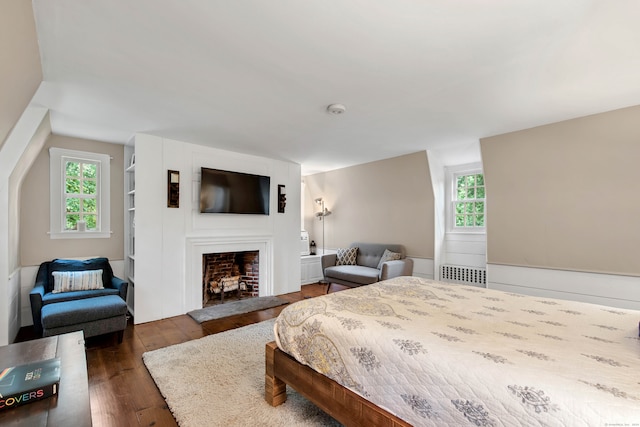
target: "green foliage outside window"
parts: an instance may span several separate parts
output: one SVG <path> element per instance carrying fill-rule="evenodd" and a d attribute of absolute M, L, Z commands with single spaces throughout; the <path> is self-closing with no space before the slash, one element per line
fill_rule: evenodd
<path fill-rule="evenodd" d="M 456 195 L 455 210 L 455 227 L 485 227 L 485 186 L 483 174 L 473 174 L 471 175 L 462 175 L 457 177 L 455 195 Z"/>
<path fill-rule="evenodd" d="M 97 165 L 93 163 L 87 163 L 79 161 L 67 161 L 65 167 L 65 230 L 76 230 L 78 221 L 85 221 L 87 230 L 95 230 L 97 226 Z"/>
<path fill-rule="evenodd" d="M 75 230 L 77 226 L 77 222 L 79 221 L 79 215 L 77 214 L 73 214 L 71 215 L 66 215 L 66 222 L 65 229 L 68 230 Z"/>
<path fill-rule="evenodd" d="M 96 179 L 97 175 L 97 168 L 95 164 L 91 164 L 85 163 L 83 165 L 83 178 L 89 178 Z"/>

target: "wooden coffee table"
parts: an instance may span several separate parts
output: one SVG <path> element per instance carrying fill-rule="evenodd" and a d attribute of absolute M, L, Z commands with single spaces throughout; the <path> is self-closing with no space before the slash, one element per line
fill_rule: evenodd
<path fill-rule="evenodd" d="M 83 333 L 79 331 L 0 347 L 0 369 L 6 367 L 59 357 L 61 362 L 59 395 L 0 412 L 0 425 L 51 426 L 92 426 L 88 384 L 87 367 Z"/>

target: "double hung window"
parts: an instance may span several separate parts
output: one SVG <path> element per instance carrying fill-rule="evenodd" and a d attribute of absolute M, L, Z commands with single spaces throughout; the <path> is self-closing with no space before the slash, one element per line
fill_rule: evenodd
<path fill-rule="evenodd" d="M 486 229 L 486 193 L 484 176 L 480 164 L 474 164 L 447 168 L 447 228 L 448 232 L 461 232 L 484 233 Z"/>
<path fill-rule="evenodd" d="M 51 238 L 63 238 L 110 237 L 109 200 L 110 159 L 108 155 L 55 148 L 50 148 L 51 211 L 50 234 Z"/>
<path fill-rule="evenodd" d="M 484 175 L 481 173 L 474 173 L 470 174 L 455 174 L 454 204 L 455 219 L 454 228 L 458 229 L 479 228 L 485 227 L 485 194 Z"/>

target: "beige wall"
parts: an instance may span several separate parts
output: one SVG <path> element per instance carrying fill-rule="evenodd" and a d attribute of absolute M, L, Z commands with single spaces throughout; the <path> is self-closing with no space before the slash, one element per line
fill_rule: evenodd
<path fill-rule="evenodd" d="M 0 64 L 0 95 L 0 147 L 35 93 L 42 79 L 42 72 L 36 31 L 32 5 L 32 1 L 18 0 L 2 0 L 0 4 Z"/>
<path fill-rule="evenodd" d="M 640 181 L 640 128 L 637 124 L 640 120 L 640 106 L 637 106 L 483 139 L 481 146 L 488 198 L 487 254 L 489 263 L 620 274 L 640 275 L 640 200 L 636 195 Z"/>
<path fill-rule="evenodd" d="M 348 246 L 353 241 L 403 244 L 406 248 L 409 256 L 432 259 L 434 252 L 434 200 L 426 152 L 419 152 L 412 154 L 305 177 L 305 219 L 304 226 L 320 249 L 322 242 L 322 223 L 313 216 L 319 209 L 312 201 L 318 197 L 323 197 L 327 206 L 333 213 L 325 219 L 326 249 Z"/>
<path fill-rule="evenodd" d="M 124 146 L 56 135 L 51 135 L 24 180 L 21 193 L 20 240 L 22 266 L 37 265 L 44 261 L 55 258 L 72 257 L 105 256 L 113 260 L 121 260 L 124 256 L 123 230 L 124 190 Z M 111 192 L 110 196 L 112 237 L 107 239 L 50 239 L 48 235 L 50 206 L 49 187 L 49 147 L 55 147 L 107 154 L 111 155 Z"/>

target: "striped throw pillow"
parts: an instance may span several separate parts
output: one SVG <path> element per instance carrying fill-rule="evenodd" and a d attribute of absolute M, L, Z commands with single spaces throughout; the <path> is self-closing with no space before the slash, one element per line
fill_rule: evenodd
<path fill-rule="evenodd" d="M 102 277 L 103 269 L 98 270 L 78 271 L 54 271 L 52 274 L 54 278 L 54 286 L 53 293 L 69 292 L 72 291 L 87 290 L 104 289 Z"/>

